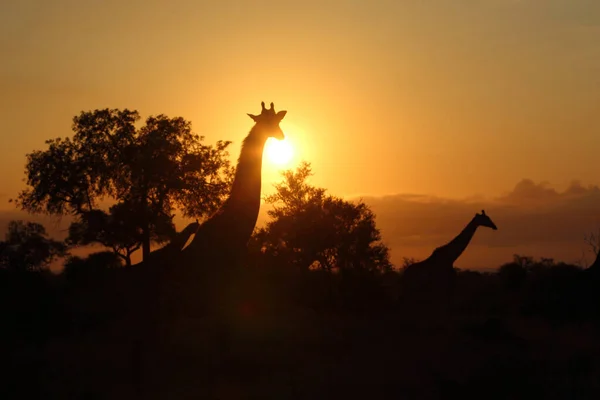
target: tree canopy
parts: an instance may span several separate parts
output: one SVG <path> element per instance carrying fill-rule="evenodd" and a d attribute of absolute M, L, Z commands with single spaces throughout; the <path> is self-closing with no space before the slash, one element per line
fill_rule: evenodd
<path fill-rule="evenodd" d="M 72 214 L 78 217 L 77 226 L 72 227 L 71 244 L 98 242 L 126 256 L 141 246 L 145 256 L 150 253 L 150 241 L 162 241 L 174 232 L 172 219 L 175 209 L 181 209 L 183 216 L 201 218 L 215 211 L 227 195 L 233 176 L 233 169 L 229 163 L 227 149 L 230 141 L 218 141 L 214 146 L 201 144 L 204 138 L 192 132 L 190 122 L 180 117 L 170 118 L 164 115 L 150 116 L 140 128 L 135 127 L 140 118 L 137 111 L 113 109 L 103 109 L 83 112 L 72 120 L 73 137 L 51 139 L 46 142 L 48 149 L 34 151 L 27 155 L 26 172 L 27 188 L 19 193 L 16 202 L 21 209 L 34 213 L 58 215 Z M 107 213 L 102 209 L 102 205 L 114 204 Z"/>
<path fill-rule="evenodd" d="M 361 201 L 355 203 L 327 194 L 325 189 L 312 186 L 306 181 L 312 174 L 310 163 L 304 162 L 295 171 L 289 170 L 282 173 L 283 181 L 275 185 L 276 192 L 264 200 L 274 207 L 268 213 L 271 219 L 264 228 L 258 230 L 255 235 L 254 244 L 259 247 L 262 253 L 281 262 L 294 265 L 302 269 L 319 268 L 329 271 L 338 270 L 355 270 L 375 272 L 390 271 L 389 250 L 381 241 L 381 235 L 375 224 L 375 216 L 368 206 Z"/>
<path fill-rule="evenodd" d="M 46 267 L 54 260 L 58 257 L 66 256 L 67 248 L 64 243 L 48 238 L 44 226 L 38 223 L 19 221 L 9 221 L 8 229 L 4 241 L 0 241 L 0 268 L 8 270 L 19 271 L 34 271 L 42 269 Z"/>

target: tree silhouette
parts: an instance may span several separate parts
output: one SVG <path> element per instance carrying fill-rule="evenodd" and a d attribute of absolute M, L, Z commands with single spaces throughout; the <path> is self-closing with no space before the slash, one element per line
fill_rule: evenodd
<path fill-rule="evenodd" d="M 15 271 L 34 271 L 42 269 L 58 257 L 66 256 L 67 251 L 67 247 L 64 243 L 48 238 L 44 226 L 38 223 L 30 222 L 18 221 L 9 221 L 8 230 L 5 237 L 5 241 L 0 241 L 0 268 Z"/>
<path fill-rule="evenodd" d="M 600 266 L 600 228 L 597 232 L 593 232 L 588 235 L 585 235 L 584 238 L 585 243 L 588 245 L 590 251 L 592 252 L 594 260 L 590 265 L 589 263 L 589 268 L 594 271 L 598 270 Z M 585 254 L 584 257 L 585 259 Z"/>
<path fill-rule="evenodd" d="M 381 235 L 375 224 L 375 216 L 364 202 L 353 203 L 327 194 L 325 189 L 312 186 L 306 182 L 312 174 L 310 163 L 304 162 L 295 171 L 289 170 L 282 173 L 283 181 L 275 185 L 276 192 L 264 200 L 274 206 L 268 213 L 272 220 L 255 234 L 254 243 L 264 255 L 290 265 L 294 265 L 301 269 L 316 267 L 328 271 L 339 270 L 386 271 L 391 269 L 388 248 L 381 243 Z"/>
<path fill-rule="evenodd" d="M 72 281 L 84 277 L 90 276 L 94 277 L 99 274 L 105 271 L 122 267 L 122 258 L 118 256 L 115 252 L 107 251 L 103 251 L 101 252 L 91 253 L 85 258 L 74 256 L 69 257 L 64 266 L 63 274 L 68 280 Z"/>
<path fill-rule="evenodd" d="M 124 261 L 126 266 L 131 266 L 131 255 L 141 247 L 143 237 L 140 228 L 144 222 L 144 216 L 127 202 L 121 202 L 109 208 L 109 213 L 99 210 L 95 210 L 82 212 L 78 220 L 69 226 L 69 235 L 66 241 L 70 246 L 85 245 L 97 243 L 109 248 Z M 164 214 L 159 214 L 153 218 L 150 240 L 161 243 L 172 237 L 175 231 L 171 218 Z"/>
<path fill-rule="evenodd" d="M 26 172 L 28 188 L 22 191 L 16 200 L 18 207 L 29 212 L 59 215 L 72 214 L 78 216 L 78 226 L 73 228 L 76 243 L 93 242 L 103 243 L 126 258 L 141 245 L 144 257 L 149 255 L 151 242 L 167 235 L 174 228 L 164 221 L 170 220 L 175 209 L 180 207 L 184 216 L 200 218 L 215 211 L 224 199 L 229 189 L 233 172 L 227 157 L 228 141 L 219 141 L 213 146 L 202 145 L 203 137 L 193 133 L 189 122 L 180 117 L 171 118 L 161 115 L 149 117 L 141 128 L 136 129 L 135 123 L 140 119 L 137 111 L 110 109 L 82 112 L 73 119 L 74 137 L 47 140 L 48 149 L 27 154 Z M 101 210 L 100 205 L 108 199 L 117 205 L 102 216 L 93 212 Z M 127 233 L 115 235 L 114 227 L 121 224 Z M 104 225 L 91 224 L 91 219 L 102 220 Z"/>
<path fill-rule="evenodd" d="M 599 228 L 598 232 L 592 232 L 584 236 L 584 241 L 589 247 L 589 249 L 593 254 L 595 257 L 600 251 L 600 230 Z"/>

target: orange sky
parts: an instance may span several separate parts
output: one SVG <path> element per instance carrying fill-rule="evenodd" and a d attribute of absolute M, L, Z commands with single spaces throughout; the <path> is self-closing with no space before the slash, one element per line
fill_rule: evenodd
<path fill-rule="evenodd" d="M 600 142 L 600 2 L 593 0 L 494 0 L 254 1 L 21 1 L 0 4 L 0 133 L 4 140 L 0 150 L 0 210 L 13 209 L 6 201 L 22 188 L 24 154 L 43 147 L 44 139 L 70 135 L 71 118 L 81 111 L 105 107 L 138 109 L 143 117 L 159 113 L 191 119 L 195 131 L 206 136 L 208 144 L 220 139 L 233 140 L 232 158 L 237 158 L 238 146 L 252 124 L 246 114 L 260 111 L 260 101 L 275 102 L 276 108 L 289 110 L 282 126 L 296 146 L 294 162 L 304 159 L 313 163 L 314 183 L 337 195 L 375 197 L 410 193 L 457 199 L 474 196 L 493 199 L 508 193 L 525 177 L 537 184 L 545 181 L 562 193 L 575 178 L 585 185 L 600 183 L 596 159 Z M 272 164 L 265 165 L 266 190 L 278 176 Z M 469 219 L 477 209 L 463 213 Z"/>

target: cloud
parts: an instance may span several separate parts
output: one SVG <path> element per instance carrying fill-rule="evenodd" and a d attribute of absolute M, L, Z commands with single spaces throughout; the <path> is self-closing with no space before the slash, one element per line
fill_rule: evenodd
<path fill-rule="evenodd" d="M 559 194 L 557 191 L 549 187 L 547 182 L 542 182 L 538 184 L 529 179 L 524 179 L 517 184 L 512 191 L 497 199 L 508 203 L 515 202 L 537 202 L 542 201 L 542 202 L 556 199 Z"/>
<path fill-rule="evenodd" d="M 598 186 L 592 185 L 584 187 L 580 181 L 573 180 L 564 192 L 560 192 L 550 187 L 548 182 L 535 183 L 530 179 L 523 179 L 515 185 L 513 190 L 495 199 L 501 203 L 510 204 L 545 206 L 554 206 L 581 198 L 596 198 L 600 190 Z"/>

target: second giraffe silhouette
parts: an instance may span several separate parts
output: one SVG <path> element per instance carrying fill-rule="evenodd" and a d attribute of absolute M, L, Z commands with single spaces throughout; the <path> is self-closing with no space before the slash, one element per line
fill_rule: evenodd
<path fill-rule="evenodd" d="M 171 239 L 169 243 L 161 248 L 151 252 L 147 257 L 140 265 L 147 266 L 151 264 L 163 264 L 167 263 L 174 258 L 176 259 L 180 252 L 188 241 L 191 236 L 195 234 L 200 225 L 197 220 L 189 224 L 180 232 L 176 232 Z"/>
<path fill-rule="evenodd" d="M 454 264 L 467 248 L 475 233 L 479 227 L 487 227 L 497 231 L 497 226 L 482 209 L 481 214 L 477 213 L 461 232 L 452 240 L 448 243 L 435 249 L 431 255 L 425 260 L 410 265 L 404 270 L 403 277 L 406 289 L 412 289 L 423 292 L 425 288 L 435 288 L 435 290 L 450 289 L 455 275 Z"/>

